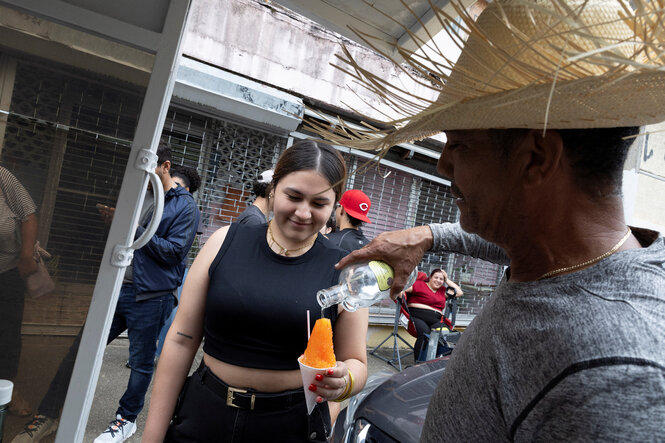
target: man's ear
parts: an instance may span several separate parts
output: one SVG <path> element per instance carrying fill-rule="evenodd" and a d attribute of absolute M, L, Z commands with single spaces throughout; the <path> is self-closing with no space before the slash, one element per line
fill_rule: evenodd
<path fill-rule="evenodd" d="M 562 138 L 557 130 L 548 130 L 543 134 L 543 130 L 531 130 L 523 142 L 522 152 L 524 163 L 524 184 L 527 186 L 537 186 L 549 180 L 561 170 L 564 147 Z"/>

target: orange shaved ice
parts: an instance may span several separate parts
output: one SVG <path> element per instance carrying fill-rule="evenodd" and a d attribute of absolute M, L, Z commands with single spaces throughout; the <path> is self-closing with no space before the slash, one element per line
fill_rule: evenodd
<path fill-rule="evenodd" d="M 333 348 L 332 329 L 330 319 L 322 318 L 317 320 L 309 339 L 308 344 L 303 356 L 302 363 L 313 368 L 330 368 L 336 366 L 336 359 Z"/>

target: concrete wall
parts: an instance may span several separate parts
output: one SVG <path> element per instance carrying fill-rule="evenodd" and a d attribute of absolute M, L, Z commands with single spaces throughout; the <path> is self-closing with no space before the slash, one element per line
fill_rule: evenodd
<path fill-rule="evenodd" d="M 347 110 L 355 110 L 367 115 L 380 116 L 350 89 L 350 77 L 330 65 L 336 62 L 336 55 L 341 53 L 338 36 L 324 29 L 318 24 L 280 7 L 249 0 L 194 0 L 190 12 L 186 34 L 183 44 L 183 53 L 187 56 L 221 68 L 234 72 L 288 91 L 302 97 L 306 97 Z M 433 91 L 416 84 L 386 59 L 355 43 L 345 40 L 354 57 L 394 83 L 403 85 L 409 91 L 420 91 L 423 95 L 434 96 Z M 379 104 L 375 99 L 356 86 L 356 91 L 371 104 Z"/>
<path fill-rule="evenodd" d="M 2 45 L 59 63 L 65 63 L 69 65 L 144 86 L 147 84 L 154 60 L 154 56 L 140 50 L 133 48 L 53 22 L 5 7 L 0 6 L 0 41 Z"/>
<path fill-rule="evenodd" d="M 645 127 L 646 135 L 637 139 L 634 145 L 630 156 L 626 164 L 623 189 L 626 219 L 630 225 L 645 227 L 665 233 L 665 181 L 665 123 Z"/>

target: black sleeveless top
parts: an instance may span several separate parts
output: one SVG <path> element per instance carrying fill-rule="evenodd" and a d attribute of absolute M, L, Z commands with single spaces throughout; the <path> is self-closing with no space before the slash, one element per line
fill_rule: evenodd
<path fill-rule="evenodd" d="M 209 270 L 210 283 L 205 306 L 204 331 L 204 351 L 216 359 L 238 366 L 276 370 L 299 369 L 297 359 L 304 351 L 307 344 L 307 320 L 306 311 L 310 310 L 311 328 L 321 315 L 321 309 L 316 300 L 316 291 L 338 284 L 339 273 L 333 267 L 345 254 L 320 234 L 311 249 L 299 257 L 286 257 L 276 254 L 269 248 L 266 238 L 267 225 L 241 225 L 233 223 L 230 228 L 224 241 Z M 337 305 L 326 310 L 324 314 L 334 322 L 337 316 Z"/>

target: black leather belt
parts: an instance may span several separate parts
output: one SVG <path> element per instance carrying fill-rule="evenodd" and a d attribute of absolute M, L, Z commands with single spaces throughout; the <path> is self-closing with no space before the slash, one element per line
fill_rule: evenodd
<path fill-rule="evenodd" d="M 201 383 L 203 384 L 220 397 L 226 400 L 226 406 L 257 411 L 266 411 L 283 409 L 305 401 L 304 393 L 302 389 L 292 390 L 275 393 L 262 393 L 247 389 L 234 388 L 228 385 L 211 372 L 209 368 L 202 362 L 197 371 Z"/>

